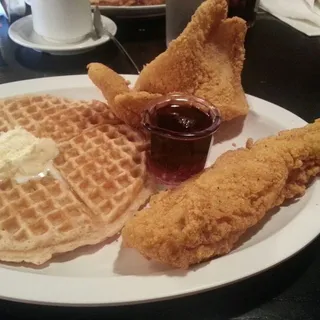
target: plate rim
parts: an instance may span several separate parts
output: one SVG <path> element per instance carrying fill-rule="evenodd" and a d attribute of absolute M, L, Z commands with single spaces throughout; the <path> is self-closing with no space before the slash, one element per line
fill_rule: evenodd
<path fill-rule="evenodd" d="M 8 35 L 12 41 L 24 47 L 42 51 L 47 52 L 62 52 L 79 51 L 96 47 L 101 45 L 111 40 L 109 36 L 106 34 L 96 41 L 90 44 L 85 45 L 80 42 L 72 44 L 65 44 L 64 47 L 56 46 L 52 42 L 52 45 L 48 44 L 44 44 L 34 43 L 27 40 L 22 39 L 22 37 L 16 32 L 14 30 L 18 25 L 22 26 L 24 24 L 28 23 L 32 23 L 32 13 L 19 19 L 11 24 L 8 31 Z M 106 16 L 102 16 L 102 21 L 104 21 L 112 26 L 112 30 L 114 30 L 113 35 L 117 34 L 117 25 L 113 20 Z"/>
<path fill-rule="evenodd" d="M 158 5 L 146 5 L 128 6 L 113 6 L 103 5 L 99 5 L 99 8 L 105 10 L 120 10 L 133 11 L 137 11 L 156 10 L 166 9 L 166 4 L 162 4 Z"/>
<path fill-rule="evenodd" d="M 161 9 L 166 7 L 166 4 L 164 3 L 162 4 L 145 5 L 143 6 L 108 6 L 100 5 L 99 8 L 106 9 L 117 8 L 122 9 L 126 9 L 134 11 L 136 9 L 140 9 L 140 10 L 145 8 L 149 9 L 153 8 L 157 9 Z M 25 0 L 24 2 L 29 6 L 31 6 L 31 0 Z M 94 5 L 91 6 L 94 7 Z"/>
<path fill-rule="evenodd" d="M 120 10 L 122 9 L 126 11 L 137 11 L 156 10 L 160 10 L 165 8 L 166 6 L 166 4 L 162 4 L 158 5 L 146 5 L 128 6 L 117 6 L 99 5 L 99 8 L 105 10 Z M 30 6 L 31 6 L 31 0 L 25 0 L 25 3 Z M 94 5 L 91 6 L 94 7 Z"/>
<path fill-rule="evenodd" d="M 309 192 L 309 200 L 299 214 L 283 228 L 268 238 L 243 250 L 234 252 L 221 258 L 214 260 L 201 268 L 188 273 L 188 282 L 185 277 L 173 276 L 175 281 L 171 281 L 172 277 L 164 274 L 158 275 L 151 280 L 144 282 L 144 291 L 134 290 L 130 291 L 122 289 L 128 287 L 128 280 L 131 288 L 141 287 L 141 276 L 131 276 L 100 278 L 90 278 L 86 277 L 76 278 L 61 276 L 52 276 L 23 272 L 0 267 L 0 299 L 10 300 L 34 304 L 73 306 L 110 306 L 134 304 L 165 300 L 193 294 L 210 290 L 242 280 L 272 267 L 282 262 L 301 250 L 317 237 L 320 231 L 320 216 L 314 208 L 319 205 L 320 182 L 318 178 Z M 94 87 L 86 75 L 74 75 L 25 80 L 0 85 L 0 98 L 8 97 L 16 95 L 44 93 L 46 90 L 50 91 L 62 89 L 70 89 Z M 263 103 L 269 106 L 258 113 L 272 116 L 276 112 L 278 121 L 283 121 L 283 117 L 287 117 L 285 126 L 289 128 L 304 125 L 308 123 L 291 112 L 265 100 L 247 94 L 249 104 L 258 103 Z M 230 269 L 228 277 L 224 276 L 221 280 L 213 285 L 208 280 L 217 265 L 237 265 L 236 271 Z M 268 254 L 259 259 L 247 260 L 258 252 L 265 250 Z M 136 75 L 122 75 L 133 83 L 137 77 Z M 298 230 L 299 233 L 299 237 L 288 237 Z M 251 106 L 254 112 L 256 107 Z M 305 233 L 299 232 L 306 229 Z"/>

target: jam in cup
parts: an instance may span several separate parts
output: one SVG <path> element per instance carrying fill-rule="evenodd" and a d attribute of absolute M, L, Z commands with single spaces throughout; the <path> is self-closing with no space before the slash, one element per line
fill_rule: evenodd
<path fill-rule="evenodd" d="M 143 127 L 151 133 L 151 145 L 147 159 L 148 169 L 160 183 L 169 186 L 178 184 L 198 173 L 204 169 L 214 132 L 219 128 L 221 121 L 220 111 L 205 100 L 189 95 L 177 93 L 160 98 L 155 102 L 144 112 L 142 123 Z"/>

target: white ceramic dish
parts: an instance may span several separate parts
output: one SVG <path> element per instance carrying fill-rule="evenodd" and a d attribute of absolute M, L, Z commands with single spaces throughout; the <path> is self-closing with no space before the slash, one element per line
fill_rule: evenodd
<path fill-rule="evenodd" d="M 112 305 L 131 304 L 165 299 L 192 294 L 222 286 L 253 275 L 277 264 L 299 251 L 317 236 L 320 231 L 320 217 L 319 213 L 320 195 L 320 182 L 318 178 L 300 200 L 282 208 L 275 214 L 270 213 L 264 221 L 248 233 L 248 239 L 230 254 L 200 265 L 188 271 L 175 270 L 146 260 L 133 250 L 121 249 L 121 239 L 112 243 L 79 249 L 73 253 L 61 255 L 45 266 L 36 268 L 6 264 L 0 264 L 0 298 L 33 303 L 82 306 L 97 305 Z M 242 129 L 235 137 L 215 145 L 211 149 L 209 162 L 213 161 L 218 155 L 227 150 L 233 149 L 235 144 L 240 148 L 250 136 L 255 139 L 273 134 L 280 130 L 303 126 L 307 123 L 295 115 L 275 105 L 248 95 L 248 100 L 251 107 L 250 113 L 246 118 Z M 72 98 L 87 99 L 93 98 L 102 99 L 101 95 L 92 84 L 86 75 L 38 79 L 0 85 L 0 98 L 28 93 L 41 94 L 48 93 Z M 133 83 L 137 76 L 126 76 Z M 227 133 L 230 133 L 231 127 L 227 127 Z M 235 123 L 233 129 L 237 128 Z"/>
<path fill-rule="evenodd" d="M 107 15 L 113 16 L 124 17 L 148 17 L 161 16 L 165 15 L 166 7 L 165 3 L 161 5 L 137 6 L 101 6 L 99 7 L 102 12 Z"/>
<path fill-rule="evenodd" d="M 107 33 L 103 34 L 101 38 L 97 39 L 94 32 L 93 32 L 77 43 L 67 44 L 50 42 L 46 40 L 34 32 L 33 28 L 32 17 L 31 15 L 19 19 L 10 26 L 8 34 L 12 40 L 22 46 L 33 49 L 37 51 L 41 51 L 55 55 L 68 55 L 79 54 L 93 49 L 98 46 L 103 44 L 110 40 L 110 38 Z M 116 24 L 110 19 L 102 15 L 102 21 L 105 28 L 114 35 L 116 34 L 117 28 Z"/>

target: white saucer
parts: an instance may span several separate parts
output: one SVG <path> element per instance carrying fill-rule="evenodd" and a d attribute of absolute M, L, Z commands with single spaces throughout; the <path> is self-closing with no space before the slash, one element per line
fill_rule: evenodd
<path fill-rule="evenodd" d="M 32 19 L 32 15 L 29 15 L 18 20 L 11 25 L 8 33 L 11 39 L 18 44 L 25 47 L 34 49 L 35 50 L 49 53 L 53 55 L 72 55 L 82 53 L 90 50 L 110 40 L 110 38 L 107 33 L 103 34 L 101 38 L 97 40 L 95 33 L 93 32 L 80 42 L 71 44 L 56 43 L 50 42 L 45 39 L 34 32 L 33 27 Z M 107 29 L 111 34 L 115 35 L 117 30 L 116 24 L 110 19 L 102 15 L 102 21 L 105 29 Z"/>

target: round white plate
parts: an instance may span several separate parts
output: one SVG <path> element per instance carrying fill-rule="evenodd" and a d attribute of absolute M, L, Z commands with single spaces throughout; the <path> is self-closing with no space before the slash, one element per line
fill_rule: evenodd
<path fill-rule="evenodd" d="M 125 17 L 148 17 L 161 16 L 165 15 L 166 7 L 165 3 L 161 5 L 137 6 L 99 6 L 100 10 L 105 14 L 112 16 Z"/>
<path fill-rule="evenodd" d="M 47 41 L 36 33 L 33 31 L 32 15 L 29 15 L 18 20 L 11 25 L 8 33 L 11 39 L 15 42 L 22 46 L 33 49 L 39 51 L 46 52 L 55 55 L 70 55 L 82 53 L 91 50 L 100 45 L 101 45 L 110 40 L 110 38 L 107 33 L 103 34 L 101 38 L 97 39 L 94 32 L 88 35 L 86 38 L 79 42 L 72 44 L 55 43 Z M 116 34 L 117 28 L 116 24 L 110 19 L 102 15 L 102 20 L 104 28 L 108 30 L 114 35 Z"/>
<path fill-rule="evenodd" d="M 249 231 L 247 240 L 231 253 L 227 255 L 197 266 L 188 271 L 175 270 L 144 259 L 136 251 L 121 248 L 121 239 L 110 243 L 79 249 L 72 253 L 64 254 L 42 267 L 33 268 L 7 264 L 0 264 L 0 298 L 35 303 L 65 305 L 116 305 L 145 302 L 182 296 L 219 287 L 253 275 L 282 261 L 300 250 L 316 237 L 320 231 L 320 216 L 319 212 L 320 196 L 320 182 L 318 178 L 302 198 L 288 206 L 284 206 L 276 213 L 268 215 L 264 222 Z M 307 123 L 295 115 L 275 105 L 252 96 L 247 96 L 251 109 L 239 134 L 235 137 L 213 146 L 210 155 L 210 163 L 222 152 L 234 148 L 234 143 L 239 147 L 244 145 L 247 138 L 251 137 L 255 139 L 274 134 L 280 130 L 303 126 Z M 0 98 L 29 93 L 43 94 L 48 93 L 71 98 L 88 99 L 94 98 L 102 99 L 101 94 L 92 84 L 86 75 L 47 78 L 0 85 Z M 126 76 L 133 84 L 137 76 Z M 237 127 L 235 125 L 227 127 L 227 132 Z"/>

